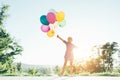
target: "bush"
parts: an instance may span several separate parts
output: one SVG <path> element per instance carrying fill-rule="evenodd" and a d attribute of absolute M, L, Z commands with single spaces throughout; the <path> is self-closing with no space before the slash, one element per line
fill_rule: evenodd
<path fill-rule="evenodd" d="M 55 74 L 60 75 L 60 67 L 59 66 L 55 66 L 54 71 Z"/>
<path fill-rule="evenodd" d="M 37 70 L 33 68 L 30 68 L 28 72 L 29 74 L 34 75 L 37 73 Z"/>

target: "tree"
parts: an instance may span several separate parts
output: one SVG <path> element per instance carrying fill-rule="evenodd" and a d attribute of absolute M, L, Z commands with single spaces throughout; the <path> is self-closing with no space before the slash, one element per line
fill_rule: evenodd
<path fill-rule="evenodd" d="M 102 45 L 97 46 L 97 45 L 92 48 L 95 50 L 92 50 L 96 52 L 94 53 L 98 55 L 99 65 L 101 69 L 102 67 L 101 71 L 106 72 L 106 71 L 109 72 L 107 71 L 112 72 L 113 70 L 113 64 L 114 66 L 113 61 L 114 61 L 113 56 L 118 50 L 119 52 L 119 48 L 117 47 L 119 47 L 117 42 L 111 42 L 113 43 L 108 42 Z"/>
<path fill-rule="evenodd" d="M 7 18 L 6 12 L 9 7 L 9 5 L 3 5 L 0 12 L 0 26 L 4 26 L 3 25 L 4 20 Z"/>
<path fill-rule="evenodd" d="M 105 65 L 105 71 L 107 71 L 112 72 L 113 68 L 113 62 L 114 58 L 113 60 L 113 54 L 114 54 L 118 51 L 119 51 L 118 47 L 118 43 L 116 42 L 111 42 L 113 43 L 108 42 L 101 47 L 102 51 L 101 59 L 102 58 L 103 59 L 103 63 L 105 63 L 104 67 Z"/>
<path fill-rule="evenodd" d="M 6 30 L 6 28 L 5 30 L 3 25 L 5 18 L 7 18 L 6 12 L 9 7 L 8 5 L 3 5 L 1 9 L 0 7 L 1 12 L 0 10 L 0 66 L 2 66 L 0 69 L 0 73 L 6 72 L 9 71 L 10 73 L 14 71 L 14 67 L 12 63 L 13 63 L 14 59 L 14 56 L 20 54 L 21 54 L 21 53 L 23 49 L 22 50 L 22 46 L 19 45 L 15 39 L 10 36 L 10 35 Z"/>
<path fill-rule="evenodd" d="M 22 65 L 20 61 L 19 63 L 17 63 L 16 67 L 18 72 L 21 74 L 22 72 Z"/>

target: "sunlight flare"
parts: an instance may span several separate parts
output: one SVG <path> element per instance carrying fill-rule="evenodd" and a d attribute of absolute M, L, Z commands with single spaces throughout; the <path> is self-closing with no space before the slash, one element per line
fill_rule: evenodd
<path fill-rule="evenodd" d="M 74 49 L 74 54 L 75 60 L 82 60 L 86 61 L 89 60 L 92 55 L 92 51 L 91 50 L 86 48 L 87 49 L 82 48 L 84 49 L 80 48 L 82 49 Z"/>

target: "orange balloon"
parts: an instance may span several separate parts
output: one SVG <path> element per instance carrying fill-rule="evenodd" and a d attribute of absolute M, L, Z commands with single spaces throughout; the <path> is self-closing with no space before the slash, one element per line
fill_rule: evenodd
<path fill-rule="evenodd" d="M 47 36 L 49 37 L 53 37 L 55 35 L 55 31 L 53 30 L 51 30 L 47 32 Z"/>

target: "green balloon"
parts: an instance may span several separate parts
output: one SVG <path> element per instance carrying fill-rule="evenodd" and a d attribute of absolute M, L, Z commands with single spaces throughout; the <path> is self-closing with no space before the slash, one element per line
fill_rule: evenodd
<path fill-rule="evenodd" d="M 66 20 L 61 21 L 63 22 L 59 22 L 59 27 L 64 27 L 66 24 Z"/>

